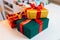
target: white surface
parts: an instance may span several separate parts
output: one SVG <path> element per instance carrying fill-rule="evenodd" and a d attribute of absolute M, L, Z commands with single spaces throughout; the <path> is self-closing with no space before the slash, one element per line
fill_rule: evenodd
<path fill-rule="evenodd" d="M 60 22 L 60 17 L 59 19 L 60 15 L 59 12 L 60 14 L 60 6 L 56 5 L 52 3 L 48 5 L 45 7 L 49 10 L 49 14 L 48 17 L 50 20 L 49 21 L 49 25 L 47 29 L 40 33 L 36 36 L 31 39 L 30 40 L 60 40 L 60 24 L 59 26 Z M 15 29 L 11 29 L 10 26 L 9 26 L 7 21 L 2 21 L 4 22 L 0 22 L 0 40 L 29 40 L 28 38 L 23 35 L 20 33 Z"/>

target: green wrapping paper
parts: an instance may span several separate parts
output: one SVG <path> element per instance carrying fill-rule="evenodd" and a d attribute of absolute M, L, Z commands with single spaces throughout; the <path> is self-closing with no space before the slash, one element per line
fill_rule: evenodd
<path fill-rule="evenodd" d="M 38 34 L 39 32 L 39 25 L 35 20 L 31 20 L 31 21 L 23 26 L 23 34 L 29 38 L 31 38 Z M 43 22 L 43 29 L 41 30 L 45 30 L 48 26 L 49 19 L 47 18 L 41 18 L 40 20 L 44 21 Z M 18 31 L 20 31 L 20 22 L 24 20 L 18 20 L 16 23 Z"/>

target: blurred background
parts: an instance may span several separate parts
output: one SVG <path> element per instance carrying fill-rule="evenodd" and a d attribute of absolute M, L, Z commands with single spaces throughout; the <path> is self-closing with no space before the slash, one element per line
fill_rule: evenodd
<path fill-rule="evenodd" d="M 60 0 L 22 0 L 24 1 L 20 0 L 8 0 L 10 1 L 6 0 L 0 0 L 0 21 L 3 20 L 7 19 L 6 18 L 6 15 L 9 14 L 17 13 L 21 11 L 22 10 L 22 6 L 21 5 L 25 4 L 23 5 L 25 6 L 29 6 L 29 3 L 33 3 L 37 5 L 39 5 L 40 2 L 43 2 L 45 7 L 47 5 L 50 3 L 54 3 L 58 5 L 60 5 Z M 19 5 L 20 5 L 21 6 L 19 6 Z"/>

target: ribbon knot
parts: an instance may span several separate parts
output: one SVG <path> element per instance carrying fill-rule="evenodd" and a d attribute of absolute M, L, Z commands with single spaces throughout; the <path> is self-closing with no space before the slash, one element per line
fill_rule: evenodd
<path fill-rule="evenodd" d="M 31 8 L 35 9 L 39 9 L 39 10 L 45 7 L 43 7 L 44 5 L 42 1 L 37 7 L 35 4 L 30 4 Z"/>

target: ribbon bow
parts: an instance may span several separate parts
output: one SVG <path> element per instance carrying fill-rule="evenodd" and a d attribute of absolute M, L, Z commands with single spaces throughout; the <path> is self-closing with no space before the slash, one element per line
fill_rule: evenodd
<path fill-rule="evenodd" d="M 43 8 L 44 8 L 44 4 L 42 2 L 37 6 L 34 5 L 36 4 L 30 4 L 31 8 L 35 9 L 39 9 L 39 10 Z"/>

